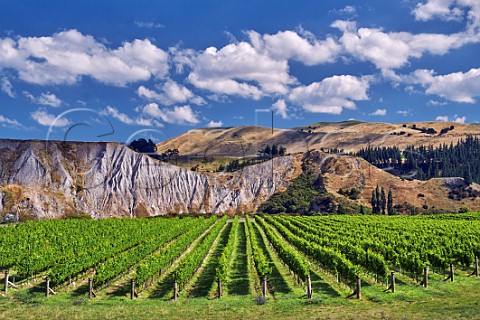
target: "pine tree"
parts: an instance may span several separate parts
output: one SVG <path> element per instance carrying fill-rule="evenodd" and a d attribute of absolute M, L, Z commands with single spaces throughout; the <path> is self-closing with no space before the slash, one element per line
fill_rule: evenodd
<path fill-rule="evenodd" d="M 271 149 L 269 145 L 267 145 L 264 150 L 264 154 L 268 156 L 272 155 L 271 154 Z"/>
<path fill-rule="evenodd" d="M 386 209 L 387 201 L 385 191 L 385 190 L 382 186 L 381 191 L 381 212 L 384 216 L 386 213 Z"/>
<path fill-rule="evenodd" d="M 273 144 L 271 148 L 271 151 L 272 157 L 276 157 L 278 154 L 279 150 L 277 146 L 278 145 Z"/>
<path fill-rule="evenodd" d="M 376 191 L 372 190 L 371 200 L 372 212 L 374 214 L 378 213 L 376 212 L 377 204 L 376 199 L 375 192 Z"/>
<path fill-rule="evenodd" d="M 378 185 L 377 185 L 375 190 L 376 206 L 376 214 L 379 214 L 381 210 L 381 195 L 380 190 Z"/>
<path fill-rule="evenodd" d="M 356 154 L 372 164 L 381 168 L 393 165 L 400 175 L 410 174 L 412 170 L 416 172 L 415 178 L 423 180 L 435 177 L 463 177 L 468 184 L 469 181 L 480 183 L 480 168 L 478 155 L 480 154 L 480 141 L 478 137 L 468 136 L 464 139 L 460 139 L 456 144 L 451 143 L 438 146 L 439 147 L 421 145 L 417 147 L 409 146 L 402 152 L 396 147 L 368 147 L 360 150 Z M 443 129 L 454 130 L 448 128 Z"/>
<path fill-rule="evenodd" d="M 388 215 L 392 215 L 394 214 L 393 199 L 393 195 L 391 189 L 389 189 L 387 203 L 387 211 Z"/>
<path fill-rule="evenodd" d="M 468 164 L 467 166 L 464 173 L 463 177 L 467 185 L 471 185 L 472 181 L 473 182 L 470 166 Z"/>

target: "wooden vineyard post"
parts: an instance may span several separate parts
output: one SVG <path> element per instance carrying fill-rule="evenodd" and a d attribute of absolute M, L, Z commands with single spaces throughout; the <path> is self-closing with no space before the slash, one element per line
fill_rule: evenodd
<path fill-rule="evenodd" d="M 426 289 L 428 286 L 428 267 L 424 267 L 424 275 L 423 284 Z"/>
<path fill-rule="evenodd" d="M 46 287 L 45 296 L 48 297 L 49 297 L 50 289 L 50 280 L 47 276 L 46 281 Z"/>
<path fill-rule="evenodd" d="M 307 291 L 307 295 L 308 299 L 312 299 L 312 293 L 311 280 L 310 275 L 307 275 L 306 278 Z"/>
<path fill-rule="evenodd" d="M 454 268 L 453 264 L 450 264 L 450 275 L 449 277 L 452 283 L 454 280 Z"/>
<path fill-rule="evenodd" d="M 218 298 L 222 298 L 222 283 L 220 277 L 217 282 L 217 294 Z"/>
<path fill-rule="evenodd" d="M 135 297 L 135 280 L 133 279 L 131 279 L 131 285 L 130 298 L 132 301 Z"/>
<path fill-rule="evenodd" d="M 88 298 L 91 299 L 92 299 L 93 283 L 91 278 L 88 278 Z"/>
<path fill-rule="evenodd" d="M 174 282 L 174 298 L 173 296 L 174 301 L 177 301 L 178 299 L 178 294 L 179 296 L 178 289 L 178 284 L 176 280 Z"/>
<path fill-rule="evenodd" d="M 392 270 L 391 275 L 391 290 L 393 294 L 395 291 L 395 274 Z"/>
<path fill-rule="evenodd" d="M 357 299 L 361 299 L 361 280 L 359 276 L 356 276 L 356 297 Z"/>
<path fill-rule="evenodd" d="M 267 294 L 267 281 L 265 277 L 262 281 L 262 292 L 263 298 L 266 298 Z"/>
<path fill-rule="evenodd" d="M 5 277 L 4 280 L 4 292 L 7 293 L 8 291 L 9 274 L 9 271 L 7 270 L 5 270 L 4 277 Z"/>
<path fill-rule="evenodd" d="M 479 276 L 479 265 L 478 258 L 476 255 L 475 260 L 474 273 L 476 278 L 480 277 Z"/>

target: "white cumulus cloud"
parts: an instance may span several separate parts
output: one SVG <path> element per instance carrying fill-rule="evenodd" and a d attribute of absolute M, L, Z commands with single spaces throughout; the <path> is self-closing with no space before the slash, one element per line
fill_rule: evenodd
<path fill-rule="evenodd" d="M 348 5 L 346 6 L 342 9 L 339 10 L 340 13 L 349 14 L 356 14 L 356 9 L 355 7 L 351 5 Z"/>
<path fill-rule="evenodd" d="M 221 120 L 219 121 L 215 121 L 211 120 L 207 125 L 208 128 L 214 128 L 221 127 L 223 126 L 223 122 Z"/>
<path fill-rule="evenodd" d="M 279 100 L 275 102 L 272 106 L 272 110 L 276 111 L 275 112 L 275 114 L 280 115 L 283 119 L 287 119 L 288 117 L 287 110 L 287 106 L 284 99 L 279 99 Z"/>
<path fill-rule="evenodd" d="M 13 128 L 21 128 L 23 127 L 21 123 L 14 119 L 11 119 L 2 115 L 0 115 L 0 126 L 4 127 Z"/>
<path fill-rule="evenodd" d="M 310 32 L 302 31 L 309 38 L 300 36 L 297 32 L 286 30 L 288 31 L 282 31 L 272 35 L 269 34 L 261 35 L 253 31 L 248 32 L 252 44 L 259 52 L 263 52 L 274 59 L 279 60 L 296 60 L 306 65 L 314 65 L 331 62 L 334 62 L 342 47 L 331 37 L 321 40 L 316 39 Z"/>
<path fill-rule="evenodd" d="M 65 118 L 61 118 L 57 119 L 58 118 L 54 115 L 50 114 L 45 110 L 43 109 L 39 109 L 31 113 L 31 118 L 41 125 L 46 126 L 60 127 L 64 127 L 70 125 L 70 121 L 69 120 Z"/>
<path fill-rule="evenodd" d="M 412 12 L 415 16 L 416 20 L 427 21 L 436 18 L 444 20 L 463 20 L 465 15 L 468 21 L 467 30 L 478 35 L 478 29 L 480 26 L 480 2 L 477 0 L 428 0 L 425 2 L 419 3 Z"/>
<path fill-rule="evenodd" d="M 3 77 L 0 82 L 0 90 L 12 98 L 15 98 L 15 94 L 13 90 L 13 87 L 11 83 L 8 78 L 4 77 Z"/>
<path fill-rule="evenodd" d="M 252 44 L 245 42 L 230 44 L 220 49 L 213 47 L 208 48 L 195 58 L 193 69 L 188 78 L 191 83 L 198 88 L 208 90 L 215 93 L 240 96 L 257 100 L 266 94 L 286 94 L 288 91 L 288 85 L 295 83 L 295 79 L 289 75 L 289 70 L 287 60 L 276 60 L 256 49 Z"/>
<path fill-rule="evenodd" d="M 356 23 L 352 21 L 339 21 L 334 22 L 331 26 L 340 30 L 343 34 L 340 39 L 344 52 L 363 61 L 367 61 L 372 63 L 379 69 L 393 69 L 401 67 L 407 64 L 410 58 L 419 58 L 427 53 L 437 55 L 442 55 L 453 49 L 458 48 L 468 43 L 476 42 L 480 41 L 479 37 L 468 32 L 463 32 L 452 34 L 439 34 L 427 33 L 413 34 L 406 32 L 385 32 L 379 28 L 357 28 Z"/>
<path fill-rule="evenodd" d="M 200 121 L 195 113 L 189 105 L 181 106 L 175 106 L 173 109 L 161 108 L 155 103 L 150 103 L 140 109 L 143 113 L 168 123 L 179 124 L 198 124 Z"/>
<path fill-rule="evenodd" d="M 131 117 L 126 114 L 121 112 L 116 108 L 109 106 L 108 106 L 99 113 L 105 116 L 111 116 L 117 120 L 125 124 L 130 125 L 149 126 L 164 127 L 161 123 L 156 120 L 143 117 L 139 117 L 135 118 Z"/>
<path fill-rule="evenodd" d="M 356 109 L 355 101 L 368 100 L 367 91 L 369 87 L 369 80 L 365 77 L 361 78 L 349 75 L 341 75 L 324 79 L 320 82 L 315 82 L 307 86 L 301 86 L 294 88 L 288 96 L 289 101 L 301 107 L 307 112 L 322 113 L 340 114 L 344 108 L 351 109 Z"/>
<path fill-rule="evenodd" d="M 372 116 L 383 116 L 387 115 L 387 110 L 385 109 L 377 109 L 373 112 L 369 114 Z"/>
<path fill-rule="evenodd" d="M 457 7 L 453 7 L 455 0 L 430 0 L 425 3 L 421 3 L 417 4 L 416 8 L 412 12 L 415 16 L 416 20 L 426 21 L 436 17 L 446 20 L 457 20 L 461 18 L 463 11 Z"/>
<path fill-rule="evenodd" d="M 54 107 L 58 107 L 62 105 L 62 100 L 58 98 L 55 94 L 47 92 L 48 93 L 41 93 L 41 95 L 37 97 L 36 97 L 27 91 L 23 91 L 24 96 L 26 97 L 33 103 L 41 105 L 45 105 Z"/>
<path fill-rule="evenodd" d="M 449 117 L 447 116 L 437 116 L 436 119 L 436 121 L 447 122 L 449 121 Z"/>
<path fill-rule="evenodd" d="M 122 86 L 128 83 L 144 80 L 148 80 L 152 77 L 164 77 L 168 71 L 168 54 L 154 45 L 148 40 L 135 40 L 131 42 L 126 42 L 121 46 L 115 49 L 110 49 L 89 35 L 85 35 L 76 30 L 67 30 L 49 36 L 39 37 L 20 37 L 16 39 L 6 38 L 0 39 L 0 67 L 13 69 L 17 71 L 20 79 L 30 83 L 43 85 L 48 84 L 72 84 L 87 76 L 104 83 Z"/>
<path fill-rule="evenodd" d="M 461 123 L 459 124 L 464 124 L 467 118 L 465 117 L 467 116 L 462 116 L 454 115 L 453 120 L 452 118 L 451 122 Z M 436 121 L 449 122 L 450 120 L 448 116 L 437 116 L 436 119 Z"/>
<path fill-rule="evenodd" d="M 149 89 L 141 85 L 137 90 L 137 95 L 145 99 L 155 101 L 165 105 L 170 105 L 178 103 L 185 103 L 189 102 L 196 105 L 202 105 L 207 102 L 201 97 L 196 95 L 190 90 L 184 86 L 177 83 L 170 79 L 163 84 L 159 86 L 161 92 Z"/>
<path fill-rule="evenodd" d="M 462 117 L 455 115 L 454 118 L 453 122 L 454 120 L 454 122 L 464 124 L 467 118 L 465 117 L 467 116 L 462 116 Z"/>
<path fill-rule="evenodd" d="M 398 113 L 396 114 L 399 114 L 405 117 L 407 116 L 411 116 L 414 114 L 409 110 L 400 110 L 396 112 Z"/>
<path fill-rule="evenodd" d="M 443 106 L 447 104 L 447 102 L 443 101 L 429 100 L 428 103 L 429 105 L 436 106 Z"/>
<path fill-rule="evenodd" d="M 476 101 L 475 97 L 480 97 L 480 68 L 477 69 L 472 69 L 466 72 L 457 72 L 444 75 L 436 75 L 433 70 L 417 70 L 410 75 L 405 77 L 405 81 L 423 86 L 426 90 L 426 94 L 433 94 L 452 101 L 467 103 L 475 103 Z"/>

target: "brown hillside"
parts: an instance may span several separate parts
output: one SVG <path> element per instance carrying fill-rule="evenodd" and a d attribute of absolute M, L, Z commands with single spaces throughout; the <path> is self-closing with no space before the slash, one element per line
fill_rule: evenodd
<path fill-rule="evenodd" d="M 312 164 L 322 171 L 325 178 L 327 190 L 331 193 L 340 198 L 345 197 L 338 193 L 339 189 L 350 189 L 354 187 L 361 191 L 361 198 L 356 202 L 370 207 L 371 192 L 377 185 L 384 188 L 387 193 L 389 189 L 392 189 L 394 200 L 394 204 L 404 204 L 406 203 L 418 208 L 419 212 L 457 212 L 460 207 L 464 206 L 474 210 L 480 210 L 480 198 L 466 198 L 460 201 L 452 200 L 448 198 L 449 186 L 453 180 L 459 180 L 461 184 L 463 179 L 457 178 L 433 179 L 427 181 L 411 180 L 401 178 L 379 169 L 360 158 L 344 155 L 336 155 L 326 154 L 319 152 L 313 152 L 310 157 Z M 478 188 L 478 185 L 474 184 L 473 188 Z M 427 206 L 426 210 L 423 206 Z"/>
<path fill-rule="evenodd" d="M 444 122 L 422 122 L 398 124 L 380 123 L 368 123 L 356 121 L 346 121 L 337 123 L 318 123 L 308 126 L 289 129 L 274 129 L 273 134 L 270 128 L 250 126 L 208 129 L 195 129 L 173 138 L 160 143 L 156 146 L 160 153 L 177 147 L 182 155 L 197 156 L 228 156 L 235 157 L 252 156 L 256 154 L 258 150 L 269 144 L 285 145 L 289 153 L 305 152 L 310 149 L 331 148 L 343 149 L 347 152 L 354 151 L 367 146 L 396 146 L 403 148 L 409 145 L 434 145 L 456 143 L 459 139 L 468 135 L 480 135 L 480 124 L 463 124 Z M 432 128 L 438 133 L 434 134 L 421 133 L 421 131 L 412 129 L 413 124 L 418 128 Z M 454 125 L 454 129 L 445 134 L 440 135 L 440 130 Z"/>

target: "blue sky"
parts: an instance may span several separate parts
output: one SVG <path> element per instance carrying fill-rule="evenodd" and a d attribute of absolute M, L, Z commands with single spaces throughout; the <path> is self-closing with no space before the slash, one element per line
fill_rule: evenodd
<path fill-rule="evenodd" d="M 27 139 L 107 140 L 126 142 L 143 136 L 162 140 L 195 128 L 204 127 L 271 124 L 269 110 L 274 110 L 276 127 L 287 128 L 323 121 L 342 121 L 350 119 L 399 123 L 430 120 L 469 123 L 479 122 L 480 74 L 480 4 L 479 0 L 365 1 L 173 1 L 0 1 L 0 137 Z"/>

